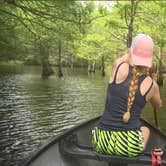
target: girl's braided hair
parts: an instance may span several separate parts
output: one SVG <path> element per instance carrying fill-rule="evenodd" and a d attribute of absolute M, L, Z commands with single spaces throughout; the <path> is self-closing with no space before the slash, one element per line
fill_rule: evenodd
<path fill-rule="evenodd" d="M 133 104 L 135 98 L 135 94 L 138 87 L 138 80 L 140 76 L 144 74 L 149 73 L 149 68 L 141 66 L 133 66 L 132 69 L 132 78 L 130 82 L 129 88 L 128 99 L 127 106 L 127 110 L 124 114 L 123 116 L 123 120 L 125 123 L 129 123 L 128 122 L 130 118 L 130 111 Z"/>

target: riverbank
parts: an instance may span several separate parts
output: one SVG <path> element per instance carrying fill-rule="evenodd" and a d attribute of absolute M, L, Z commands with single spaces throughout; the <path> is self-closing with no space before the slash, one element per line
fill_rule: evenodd
<path fill-rule="evenodd" d="M 23 61 L 15 60 L 9 60 L 7 61 L 0 61 L 0 66 L 3 65 L 20 65 L 25 63 Z"/>

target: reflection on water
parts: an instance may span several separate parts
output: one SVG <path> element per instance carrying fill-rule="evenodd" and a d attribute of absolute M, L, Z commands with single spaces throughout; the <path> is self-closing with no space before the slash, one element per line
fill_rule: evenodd
<path fill-rule="evenodd" d="M 9 72 L 1 72 L 0 81 L 0 136 L 0 165 L 9 166 L 17 165 L 21 159 L 25 157 L 48 139 L 59 134 L 85 120 L 90 119 L 100 114 L 103 107 L 106 87 L 105 84 L 106 80 L 101 80 L 100 76 L 96 77 L 92 76 L 87 76 L 86 72 L 82 71 L 70 71 L 66 70 L 64 78 L 60 79 L 54 76 L 47 80 L 42 80 L 39 73 L 40 69 L 36 68 L 29 68 L 29 69 L 17 67 L 9 70 L 8 69 L 1 69 L 2 71 L 6 70 Z"/>
<path fill-rule="evenodd" d="M 103 79 L 97 74 L 94 76 L 87 76 L 86 71 L 77 69 L 73 70 L 65 70 L 65 78 L 59 79 L 55 76 L 50 77 L 47 81 L 40 78 L 40 67 L 25 67 L 21 66 L 13 67 L 15 66 L 9 67 L 1 66 L 0 69 L 0 127 L 0 165 L 7 166 L 16 166 L 24 158 L 28 156 L 28 154 L 37 149 L 37 147 L 47 140 L 84 121 L 100 115 L 103 111 L 107 81 L 108 77 Z M 166 134 L 165 120 L 166 112 L 166 98 L 164 98 L 166 95 L 165 87 L 161 89 L 164 105 L 159 115 L 161 128 Z M 153 122 L 153 115 L 151 107 L 149 105 L 145 108 L 144 115 L 149 121 Z"/>

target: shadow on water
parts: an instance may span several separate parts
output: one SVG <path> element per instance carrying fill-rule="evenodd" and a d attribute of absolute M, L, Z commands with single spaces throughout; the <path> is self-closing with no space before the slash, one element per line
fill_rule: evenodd
<path fill-rule="evenodd" d="M 102 78 L 98 73 L 95 75 L 87 75 L 86 71 L 82 69 L 64 69 L 64 77 L 60 79 L 54 75 L 47 80 L 42 80 L 40 76 L 41 67 L 11 66 L 0 66 L 0 124 L 0 165 L 7 166 L 17 166 L 21 159 L 26 157 L 45 141 L 64 132 L 66 130 L 88 119 L 90 119 L 103 113 L 104 108 L 107 84 L 108 77 Z M 159 111 L 160 127 L 166 133 L 165 123 L 166 109 L 166 87 L 160 88 L 163 101 L 163 108 Z M 153 114 L 151 106 L 147 104 L 143 115 L 146 119 L 153 123 Z"/>

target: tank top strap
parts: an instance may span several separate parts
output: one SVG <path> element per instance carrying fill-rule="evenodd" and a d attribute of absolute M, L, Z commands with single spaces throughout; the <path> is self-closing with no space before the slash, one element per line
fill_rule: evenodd
<path fill-rule="evenodd" d="M 148 75 L 144 74 L 142 75 L 141 75 L 138 81 L 138 86 L 140 89 L 140 86 L 142 82 L 147 76 Z"/>
<path fill-rule="evenodd" d="M 138 84 L 139 90 L 140 92 L 140 86 L 142 82 L 147 76 L 145 73 L 144 75 L 142 75 L 139 79 Z M 146 96 L 151 89 L 153 85 L 153 80 L 152 80 L 151 84 L 146 92 L 143 96 L 145 96 L 146 98 Z"/>
<path fill-rule="evenodd" d="M 153 85 L 153 79 L 150 86 L 144 95 L 146 98 L 146 96 L 149 92 L 151 89 Z"/>
<path fill-rule="evenodd" d="M 119 69 L 122 64 L 127 63 L 125 62 L 121 62 L 117 67 L 116 71 L 115 72 L 113 83 L 116 83 L 116 79 L 117 75 Z"/>

